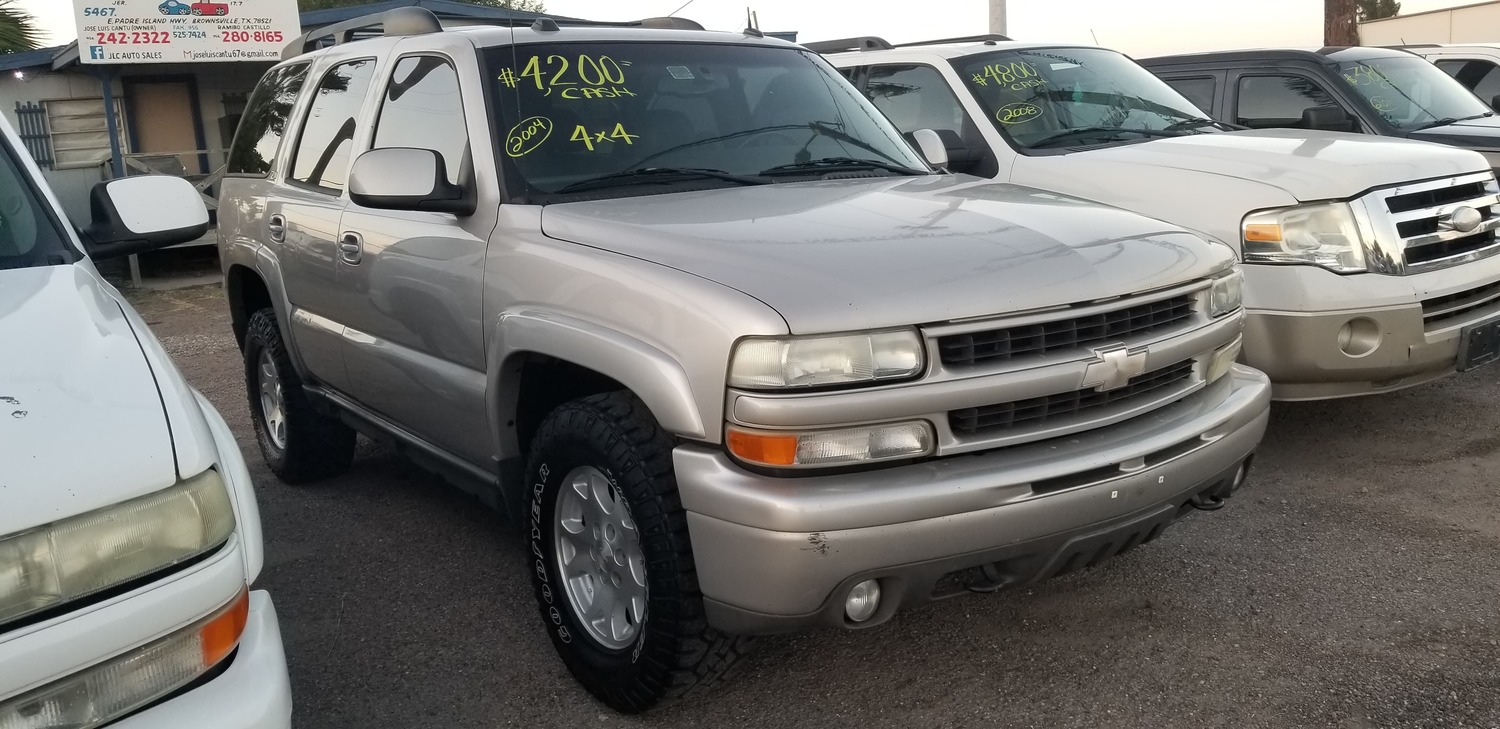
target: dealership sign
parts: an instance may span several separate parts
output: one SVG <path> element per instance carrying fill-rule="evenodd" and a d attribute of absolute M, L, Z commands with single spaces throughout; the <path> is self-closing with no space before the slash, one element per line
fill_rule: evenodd
<path fill-rule="evenodd" d="M 78 33 L 80 61 L 85 64 L 186 63 L 278 60 L 283 49 L 301 33 L 297 0 L 225 0 L 217 2 L 195 2 L 191 0 L 73 0 Z"/>

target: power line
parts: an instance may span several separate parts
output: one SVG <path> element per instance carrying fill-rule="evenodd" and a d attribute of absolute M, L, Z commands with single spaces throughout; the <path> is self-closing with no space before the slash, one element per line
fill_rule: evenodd
<path fill-rule="evenodd" d="M 668 17 L 675 16 L 679 12 L 680 12 L 688 6 L 692 4 L 696 0 L 687 0 L 683 5 L 679 7 L 667 16 Z"/>

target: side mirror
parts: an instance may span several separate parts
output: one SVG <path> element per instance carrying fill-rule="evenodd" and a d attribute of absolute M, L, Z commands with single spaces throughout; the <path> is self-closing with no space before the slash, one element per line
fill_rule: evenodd
<path fill-rule="evenodd" d="M 1492 109 L 1500 110 L 1500 95 L 1497 95 L 1490 100 L 1490 105 Z"/>
<path fill-rule="evenodd" d="M 1311 107 L 1304 110 L 1298 128 L 1313 130 L 1344 132 L 1352 132 L 1356 130 L 1355 122 L 1342 108 L 1336 107 L 1323 106 L 1321 107 Z"/>
<path fill-rule="evenodd" d="M 195 240 L 205 235 L 209 227 L 209 215 L 202 198 L 192 184 L 181 178 L 161 175 L 144 175 L 113 180 L 95 185 L 90 194 L 92 223 L 81 231 L 90 257 L 103 260 L 137 254 Z"/>
<path fill-rule="evenodd" d="M 928 163 L 936 169 L 942 169 L 948 165 L 949 159 L 946 147 L 938 133 L 931 129 L 919 129 L 911 133 L 917 144 L 918 150 Z"/>
<path fill-rule="evenodd" d="M 432 150 L 412 148 L 384 148 L 369 151 L 361 155 L 352 166 L 348 187 L 351 201 L 364 208 L 452 213 L 461 216 L 472 215 L 477 208 L 477 202 L 464 186 L 449 183 L 445 160 L 440 154 Z"/>

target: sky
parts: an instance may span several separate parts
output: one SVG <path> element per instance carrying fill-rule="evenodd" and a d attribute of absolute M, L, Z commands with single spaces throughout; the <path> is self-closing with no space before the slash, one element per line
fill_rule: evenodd
<path fill-rule="evenodd" d="M 1322 0 L 1008 0 L 1010 36 L 1021 40 L 1098 44 L 1140 57 L 1163 54 L 1251 47 L 1322 45 Z M 763 31 L 796 31 L 803 42 L 875 34 L 893 42 L 915 41 L 988 32 L 988 0 L 923 0 L 915 2 L 832 0 L 693 0 L 679 14 L 718 31 L 743 29 L 747 4 L 756 11 Z M 629 20 L 670 14 L 687 0 L 545 0 L 550 13 L 599 20 Z M 36 16 L 50 35 L 49 44 L 63 44 L 76 38 L 71 0 L 20 0 L 19 6 Z M 1402 0 L 1403 14 L 1471 3 L 1475 0 Z"/>

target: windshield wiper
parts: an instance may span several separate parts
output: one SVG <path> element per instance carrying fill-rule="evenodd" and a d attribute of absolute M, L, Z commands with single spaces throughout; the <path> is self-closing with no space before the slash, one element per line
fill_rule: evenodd
<path fill-rule="evenodd" d="M 1181 131 L 1175 131 L 1135 128 L 1113 127 L 1085 127 L 1062 131 L 1037 141 L 1029 145 L 1033 149 L 1068 140 L 1077 137 L 1088 137 L 1092 136 L 1101 137 L 1126 133 L 1139 134 L 1148 137 L 1177 137 L 1186 134 Z"/>
<path fill-rule="evenodd" d="M 744 185 L 755 185 L 772 184 L 770 180 L 733 174 L 722 170 L 699 168 L 652 167 L 632 169 L 583 180 L 568 185 L 555 192 L 559 194 L 637 184 L 668 184 L 674 182 L 698 179 L 717 179 Z"/>
<path fill-rule="evenodd" d="M 1163 129 L 1166 131 L 1174 131 L 1198 128 L 1205 126 L 1216 126 L 1228 131 L 1235 131 L 1249 129 L 1247 127 L 1231 124 L 1208 118 L 1189 118 L 1170 124 Z"/>
<path fill-rule="evenodd" d="M 1472 120 L 1494 116 L 1496 112 L 1487 112 L 1485 113 L 1459 118 L 1449 117 L 1438 119 L 1426 124 L 1417 127 L 1412 131 L 1421 131 L 1449 125 L 1459 122 Z"/>
<path fill-rule="evenodd" d="M 844 157 L 828 157 L 774 166 L 759 172 L 763 177 L 784 174 L 791 174 L 810 171 L 829 172 L 844 170 L 863 170 L 878 169 L 904 175 L 926 175 L 925 171 L 873 160 Z"/>

